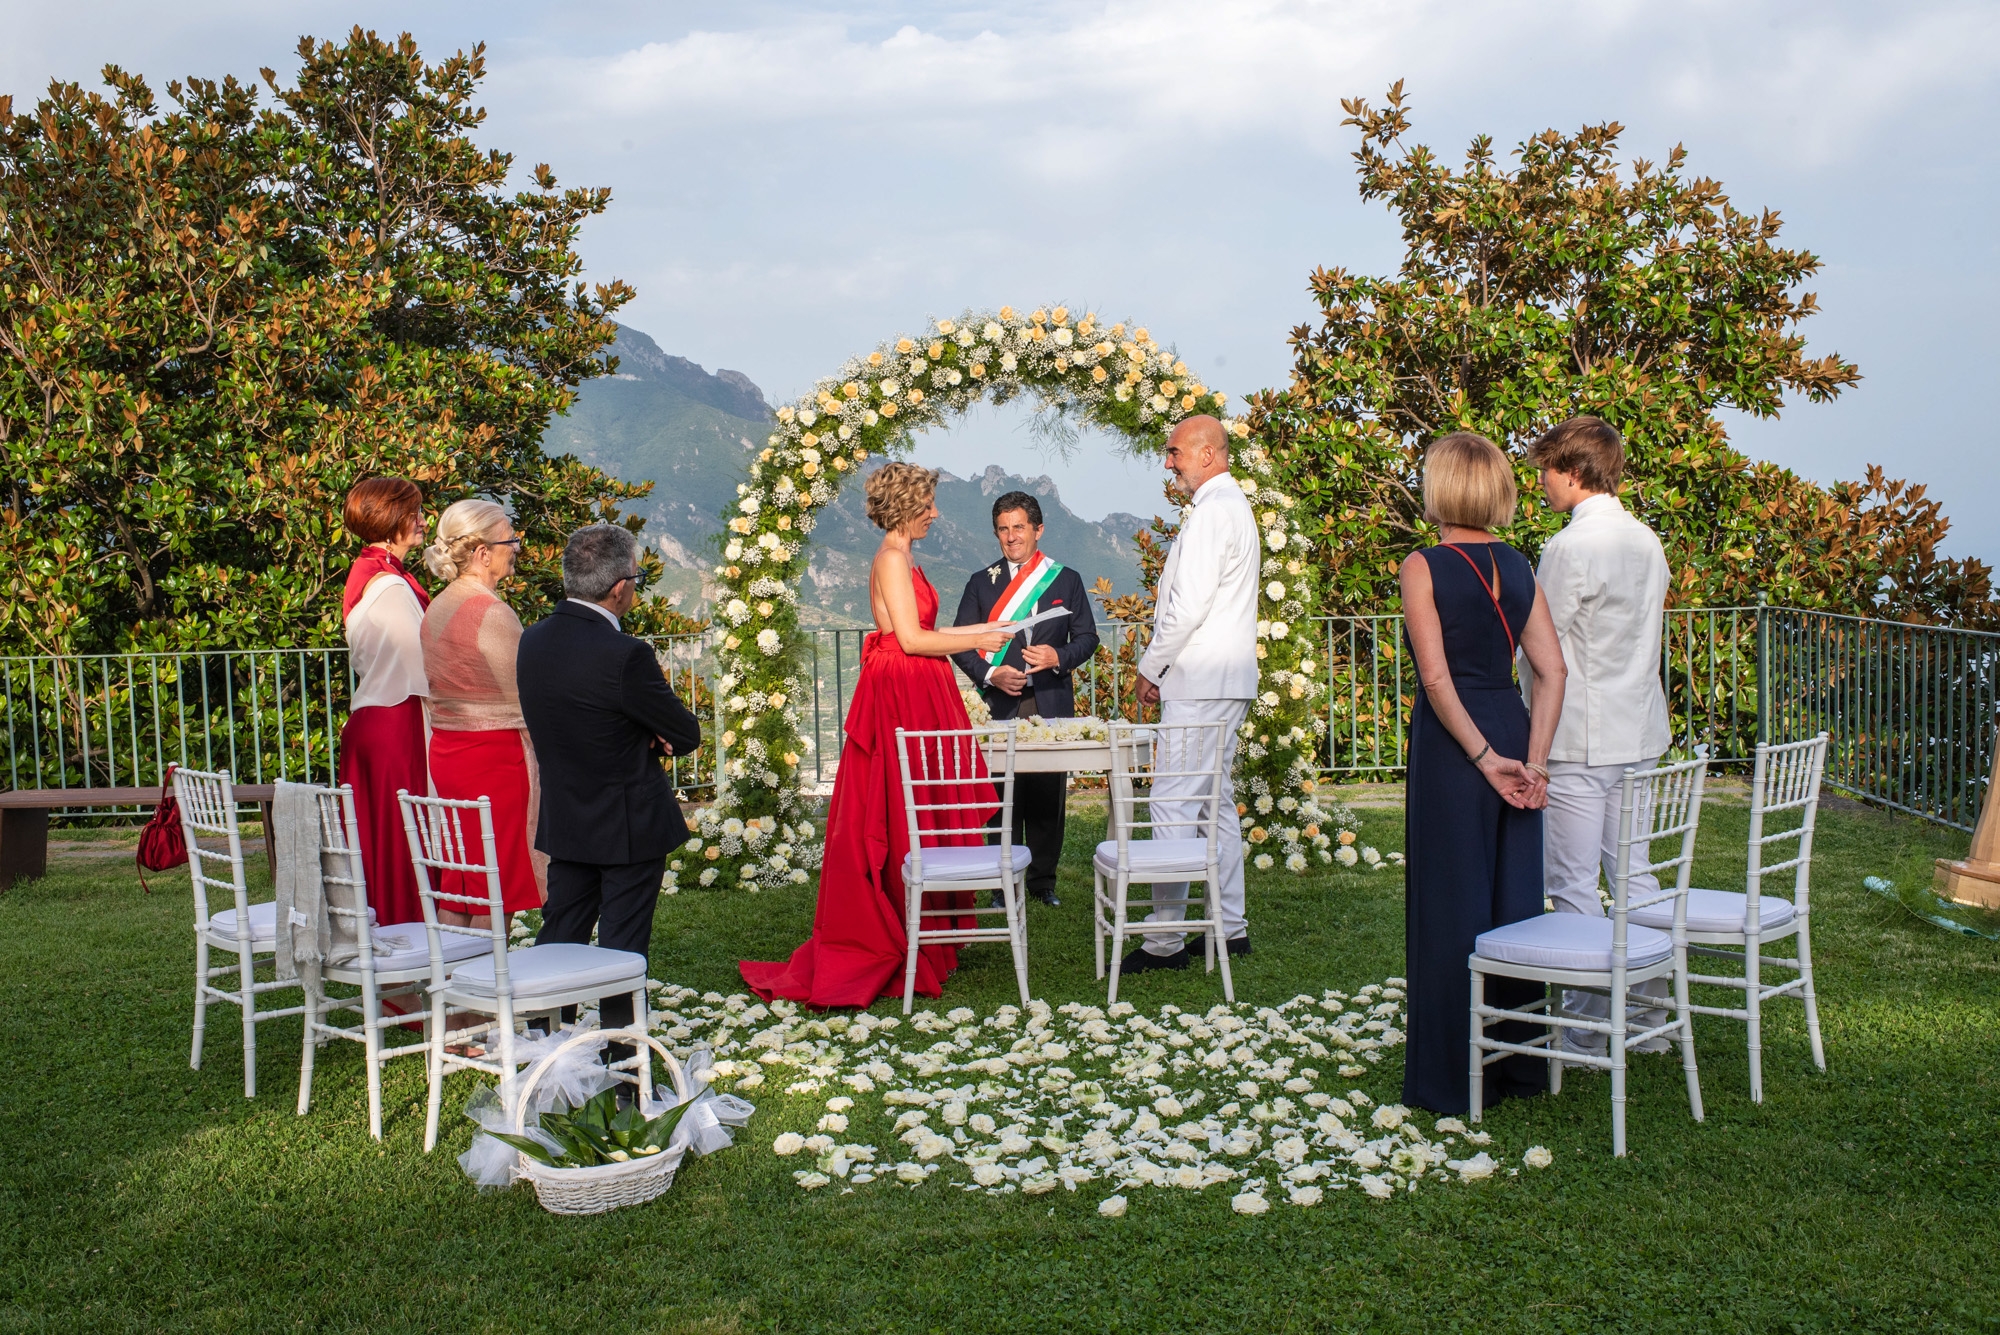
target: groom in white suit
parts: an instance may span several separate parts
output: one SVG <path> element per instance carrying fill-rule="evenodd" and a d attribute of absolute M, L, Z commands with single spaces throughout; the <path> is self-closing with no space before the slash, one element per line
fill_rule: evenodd
<path fill-rule="evenodd" d="M 1625 459 L 1620 433 L 1597 417 L 1579 415 L 1549 430 L 1529 451 L 1552 509 L 1571 518 L 1543 549 L 1537 576 L 1558 634 L 1568 675 L 1548 767 L 1544 841 L 1545 887 L 1557 911 L 1602 916 L 1600 869 L 1608 885 L 1616 871 L 1623 770 L 1653 768 L 1668 749 L 1670 734 L 1660 673 L 1662 621 L 1670 574 L 1660 541 L 1647 525 L 1624 509 L 1617 495 Z M 1608 999 L 1599 995 L 1569 990 L 1563 1002 L 1568 1013 L 1600 1019 L 1608 1015 Z M 1570 1049 L 1602 1054 L 1605 1037 L 1589 1030 L 1569 1029 L 1563 1039 Z M 1647 875 L 1632 878 L 1633 896 L 1657 893 L 1657 880 Z M 1664 1011 L 1650 1010 L 1633 1015 L 1642 1029 L 1665 1023 Z M 1666 980 L 1654 980 L 1637 990 L 1664 998 Z M 1657 1037 L 1642 1050 L 1666 1050 L 1668 1040 Z M 1524 687 L 1532 693 L 1532 674 L 1523 669 Z"/>
<path fill-rule="evenodd" d="M 1221 422 L 1205 414 L 1183 420 L 1169 438 L 1164 462 L 1190 503 L 1164 565 L 1155 596 L 1155 622 L 1149 647 L 1138 663 L 1140 702 L 1160 704 L 1163 725 L 1218 721 L 1228 724 L 1222 738 L 1218 885 L 1207 890 L 1218 899 L 1229 953 L 1248 954 L 1243 847 L 1231 772 L 1242 725 L 1258 687 L 1256 618 L 1260 561 L 1259 537 L 1249 502 L 1229 472 L 1229 438 Z M 1202 778 L 1159 779 L 1151 799 L 1157 838 L 1192 837 L 1206 791 Z M 1189 966 L 1186 938 L 1150 936 L 1123 961 L 1121 972 Z M 1187 883 L 1156 885 L 1155 900 L 1185 902 Z M 1184 920 L 1184 907 L 1170 904 L 1156 909 L 1146 921 L 1166 923 Z M 1187 828 L 1169 827 L 1177 804 Z"/>

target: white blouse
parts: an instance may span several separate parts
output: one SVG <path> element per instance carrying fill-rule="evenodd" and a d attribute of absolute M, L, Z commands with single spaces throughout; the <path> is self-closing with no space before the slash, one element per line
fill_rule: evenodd
<path fill-rule="evenodd" d="M 423 610 L 406 580 L 388 571 L 373 578 L 344 624 L 356 683 L 351 709 L 394 706 L 412 696 L 430 696 L 421 643 Z"/>

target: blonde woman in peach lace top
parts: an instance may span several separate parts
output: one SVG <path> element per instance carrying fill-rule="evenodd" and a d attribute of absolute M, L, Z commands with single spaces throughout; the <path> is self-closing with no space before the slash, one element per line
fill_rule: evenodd
<path fill-rule="evenodd" d="M 540 801 L 538 765 L 520 710 L 515 661 L 523 626 L 497 592 L 497 586 L 515 567 L 520 540 L 503 508 L 486 500 L 464 500 L 449 506 L 439 520 L 437 541 L 425 550 L 426 565 L 449 584 L 433 598 L 422 625 L 425 671 L 431 688 L 429 757 L 432 783 L 437 796 L 467 801 L 486 796 L 491 804 L 504 904 L 508 915 L 541 906 L 546 897 L 546 856 L 533 850 Z M 456 884 L 473 878 L 447 872 L 443 890 L 484 897 L 485 885 Z M 485 916 L 448 915 L 455 920 L 484 924 Z"/>

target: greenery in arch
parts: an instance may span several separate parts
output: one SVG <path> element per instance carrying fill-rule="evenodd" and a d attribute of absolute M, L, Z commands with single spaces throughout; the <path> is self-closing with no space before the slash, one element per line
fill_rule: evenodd
<path fill-rule="evenodd" d="M 1322 690 L 1308 626 L 1319 605 L 1318 576 L 1308 559 L 1306 534 L 1247 425 L 1225 416 L 1225 396 L 1211 390 L 1146 329 L 1056 307 L 965 313 L 851 359 L 797 403 L 780 407 L 766 447 L 753 462 L 727 523 L 714 617 L 722 636 L 716 694 L 720 706 L 717 799 L 700 818 L 695 839 L 670 867 L 669 884 L 755 888 L 806 883 L 821 854 L 812 801 L 799 778 L 813 742 L 801 733 L 800 704 L 811 696 L 809 641 L 798 625 L 797 600 L 815 519 L 871 454 L 902 454 L 917 432 L 946 422 L 981 400 L 1002 403 L 1028 395 L 1046 412 L 1116 432 L 1142 450 L 1157 451 L 1175 424 L 1198 412 L 1221 416 L 1239 442 L 1234 471 L 1252 500 L 1265 547 L 1260 613 L 1262 684 L 1239 755 L 1239 795 L 1256 814 L 1251 838 L 1288 858 L 1327 857 L 1325 838 L 1311 823 L 1317 742 L 1324 729 L 1313 708 Z"/>

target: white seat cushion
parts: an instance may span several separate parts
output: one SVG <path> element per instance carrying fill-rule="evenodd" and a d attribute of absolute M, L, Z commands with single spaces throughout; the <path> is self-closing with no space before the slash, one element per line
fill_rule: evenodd
<path fill-rule="evenodd" d="M 421 924 L 406 924 L 386 931 L 378 929 L 374 938 L 373 965 L 378 974 L 430 968 L 430 958 L 426 936 Z M 490 955 L 492 946 L 490 937 L 440 932 L 441 953 L 447 964 Z M 392 949 L 398 941 L 404 945 L 404 950 Z M 357 959 L 347 968 L 358 969 Z"/>
<path fill-rule="evenodd" d="M 1476 939 L 1475 950 L 1480 957 L 1524 966 L 1608 973 L 1612 966 L 1612 923 L 1608 918 L 1561 912 L 1552 912 L 1487 931 Z M 1627 968 L 1644 968 L 1667 958 L 1672 954 L 1672 940 L 1667 934 L 1628 922 Z"/>
<path fill-rule="evenodd" d="M 1686 911 L 1686 926 L 1689 931 L 1713 934 L 1741 932 L 1746 920 L 1747 895 L 1743 893 L 1702 889 L 1689 889 Z M 1792 901 L 1777 897 L 1759 896 L 1760 930 L 1769 930 L 1787 925 L 1797 915 Z M 1672 929 L 1672 901 L 1663 901 L 1629 913 L 1628 921 L 1667 931 Z"/>
<path fill-rule="evenodd" d="M 619 985 L 644 981 L 647 960 L 639 954 L 579 944 L 548 944 L 507 953 L 507 963 L 513 992 L 518 996 L 574 991 L 586 992 L 599 986 L 612 991 Z M 451 990 L 473 996 L 494 997 L 494 957 L 487 955 L 460 965 L 451 975 Z"/>
<path fill-rule="evenodd" d="M 267 947 L 274 947 L 276 939 L 276 901 L 248 905 L 251 941 L 253 945 L 262 944 Z M 237 935 L 237 910 L 231 908 L 212 915 L 209 921 L 210 932 L 233 942 Z"/>
<path fill-rule="evenodd" d="M 1177 878 L 1206 876 L 1207 840 L 1200 838 L 1132 840 L 1129 844 L 1129 868 L 1135 878 L 1169 876 Z M 1093 864 L 1107 875 L 1116 873 L 1120 847 L 1115 840 L 1106 840 L 1097 845 Z"/>
<path fill-rule="evenodd" d="M 997 880 L 1000 875 L 1000 847 L 996 846 L 928 848 L 923 851 L 923 875 L 927 885 L 948 881 Z M 1022 845 L 1013 845 L 1013 864 L 1017 874 L 1024 875 L 1031 860 L 1031 849 Z M 915 855 L 906 853 L 901 873 L 906 883 L 915 877 Z"/>

